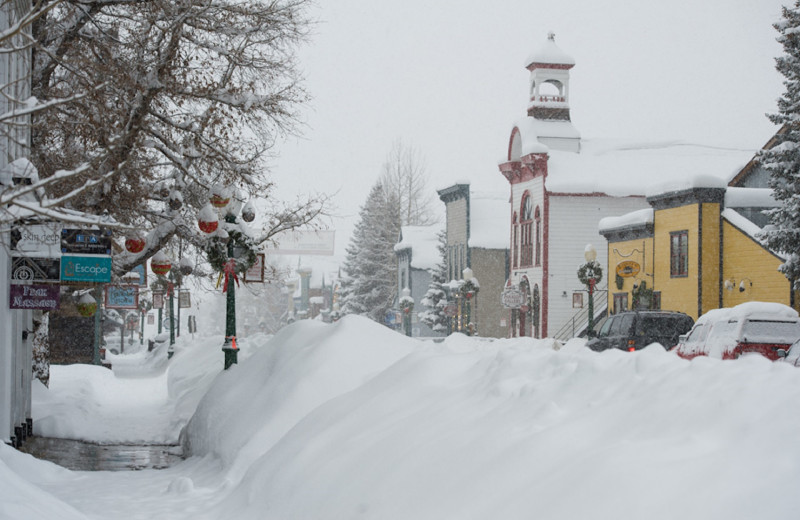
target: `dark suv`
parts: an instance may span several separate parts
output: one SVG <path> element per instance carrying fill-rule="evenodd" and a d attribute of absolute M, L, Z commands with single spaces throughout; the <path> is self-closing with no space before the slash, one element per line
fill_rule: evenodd
<path fill-rule="evenodd" d="M 668 311 L 628 311 L 609 316 L 602 325 L 596 337 L 590 340 L 586 345 L 593 350 L 600 351 L 615 348 L 622 350 L 633 351 L 641 349 L 653 343 L 659 343 L 668 350 L 677 344 L 681 335 L 686 333 L 692 328 L 694 321 L 691 317 L 683 313 Z"/>

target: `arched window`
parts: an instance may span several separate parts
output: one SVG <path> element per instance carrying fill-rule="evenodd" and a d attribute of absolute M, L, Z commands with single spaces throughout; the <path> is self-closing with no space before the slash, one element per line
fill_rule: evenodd
<path fill-rule="evenodd" d="M 535 225 L 535 266 L 541 266 L 541 251 L 542 247 L 541 226 L 541 214 L 540 209 L 537 205 L 534 215 Z"/>
<path fill-rule="evenodd" d="M 518 223 L 517 212 L 514 212 L 512 216 L 512 231 L 511 254 L 512 268 L 516 268 L 519 264 L 519 255 L 519 227 Z"/>
<path fill-rule="evenodd" d="M 532 227 L 533 223 L 532 214 L 532 203 L 530 195 L 526 192 L 523 196 L 521 207 L 520 230 L 520 267 L 529 267 L 533 265 L 533 244 Z"/>

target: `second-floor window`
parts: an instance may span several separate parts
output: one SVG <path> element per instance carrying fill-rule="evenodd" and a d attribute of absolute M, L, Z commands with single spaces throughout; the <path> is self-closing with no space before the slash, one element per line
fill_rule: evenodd
<path fill-rule="evenodd" d="M 670 271 L 672 277 L 679 277 L 688 276 L 688 230 L 674 232 L 670 233 Z"/>
<path fill-rule="evenodd" d="M 521 211 L 520 226 L 520 267 L 529 267 L 533 265 L 533 225 L 532 202 L 530 196 L 526 193 L 523 199 Z"/>

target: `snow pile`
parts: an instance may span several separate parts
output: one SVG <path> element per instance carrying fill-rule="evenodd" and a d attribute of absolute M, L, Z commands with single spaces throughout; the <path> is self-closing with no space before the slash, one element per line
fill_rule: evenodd
<path fill-rule="evenodd" d="M 55 432 L 67 416 L 86 406 L 107 417 L 107 431 L 131 426 L 110 414 L 107 408 L 187 411 L 196 397 L 204 394 L 182 435 L 194 457 L 168 470 L 127 473 L 73 473 L 0 446 L 0 517 L 18 513 L 12 504 L 37 504 L 24 512 L 27 519 L 62 518 L 277 519 L 296 518 L 325 520 L 334 518 L 529 519 L 597 518 L 602 519 L 796 519 L 796 499 L 791 490 L 800 484 L 800 445 L 790 441 L 800 429 L 800 416 L 789 412 L 800 397 L 800 373 L 793 367 L 754 356 L 733 361 L 699 358 L 688 362 L 656 345 L 634 353 L 613 350 L 597 354 L 575 339 L 556 351 L 553 340 L 514 339 L 489 341 L 454 334 L 441 343 L 416 341 L 357 316 L 330 325 L 309 321 L 296 322 L 271 338 L 252 337 L 238 364 L 223 372 L 218 337 L 180 345 L 166 372 L 112 382 L 111 373 L 66 366 L 54 372 L 52 393 L 66 393 L 63 415 L 51 415 Z M 163 402 L 142 383 L 163 387 L 165 376 L 171 388 Z M 34 401 L 34 420 L 41 423 L 42 395 Z M 63 502 L 66 513 L 51 514 Z"/>

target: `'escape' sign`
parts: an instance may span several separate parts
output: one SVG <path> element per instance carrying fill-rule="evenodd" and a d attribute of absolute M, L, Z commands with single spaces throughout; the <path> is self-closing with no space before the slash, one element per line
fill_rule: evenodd
<path fill-rule="evenodd" d="M 112 261 L 110 256 L 93 255 L 89 256 L 67 255 L 63 255 L 61 259 L 61 282 L 86 282 L 107 283 L 111 281 L 112 267 Z"/>

